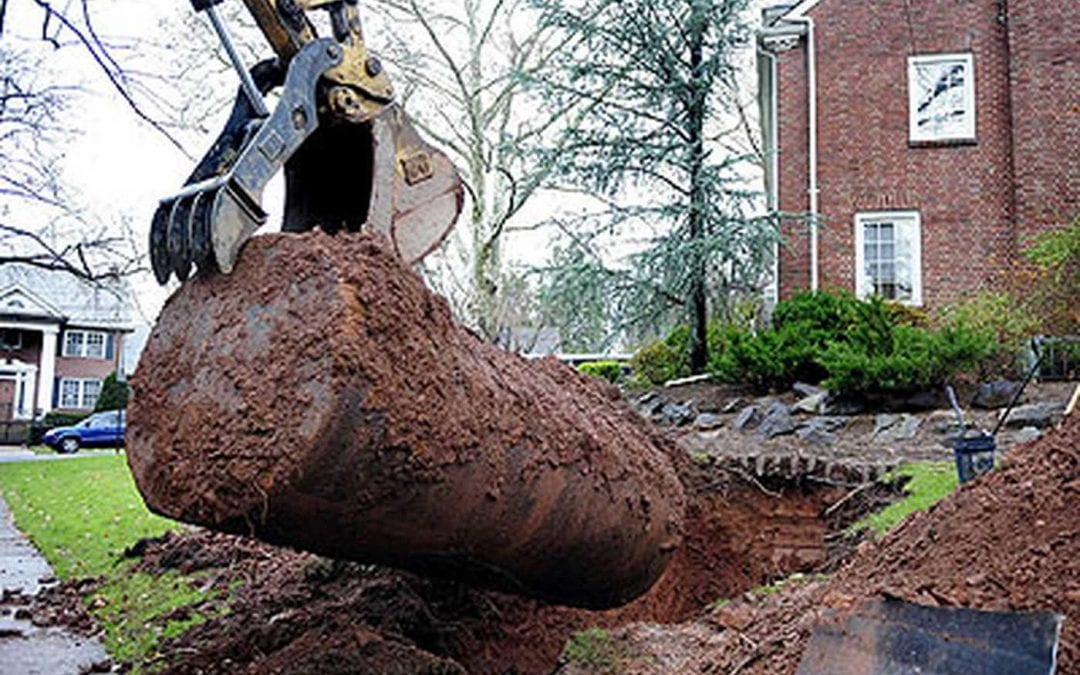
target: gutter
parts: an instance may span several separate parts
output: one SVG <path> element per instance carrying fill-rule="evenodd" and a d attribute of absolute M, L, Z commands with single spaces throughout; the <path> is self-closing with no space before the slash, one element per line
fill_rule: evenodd
<path fill-rule="evenodd" d="M 760 39 L 757 48 L 758 58 L 768 59 L 769 77 L 769 90 L 767 96 L 769 127 L 767 133 L 768 142 L 765 149 L 768 175 L 768 190 L 766 196 L 767 210 L 775 215 L 779 210 L 779 183 L 778 132 L 778 86 L 777 82 L 778 70 L 776 54 L 765 47 Z M 779 302 L 780 244 L 778 239 L 773 248 L 773 270 L 769 291 L 771 302 Z"/>
<path fill-rule="evenodd" d="M 807 16 L 786 18 L 786 21 L 804 24 L 806 28 L 807 47 L 806 54 L 807 63 L 808 113 L 808 184 L 810 231 L 810 248 L 811 290 L 815 292 L 819 290 L 819 209 L 818 170 L 817 119 L 815 34 L 813 19 Z"/>
<path fill-rule="evenodd" d="M 809 205 L 810 245 L 810 289 L 815 292 L 820 289 L 819 233 L 820 217 L 818 178 L 818 129 L 816 57 L 815 34 L 813 19 L 798 12 L 778 16 L 761 34 L 765 42 L 769 40 L 781 40 L 806 37 L 807 105 L 808 129 L 808 166 L 807 189 Z M 778 87 L 776 80 L 776 53 L 769 53 L 773 66 L 773 119 L 774 127 L 777 123 L 775 112 Z M 774 157 L 777 163 L 776 176 L 778 181 L 778 159 Z M 778 132 L 774 129 L 774 144 Z M 778 184 L 776 202 L 778 208 Z"/>

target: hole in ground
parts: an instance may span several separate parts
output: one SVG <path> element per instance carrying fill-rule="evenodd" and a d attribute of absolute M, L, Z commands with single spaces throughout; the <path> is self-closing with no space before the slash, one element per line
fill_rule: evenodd
<path fill-rule="evenodd" d="M 431 613 L 446 630 L 410 635 L 422 649 L 453 658 L 473 673 L 551 673 L 566 640 L 577 631 L 592 627 L 609 628 L 637 621 L 675 623 L 688 620 L 719 599 L 730 598 L 795 574 L 829 571 L 838 566 L 854 548 L 859 539 L 843 535 L 849 525 L 897 497 L 899 488 L 878 483 L 859 489 L 801 479 L 732 480 L 730 476 L 710 480 L 703 470 L 693 480 L 685 543 L 658 582 L 645 596 L 622 608 L 601 612 L 549 606 L 525 599 L 464 589 L 433 582 L 420 593 Z"/>
<path fill-rule="evenodd" d="M 720 468 L 695 466 L 682 473 L 690 497 L 685 542 L 657 584 L 645 596 L 624 607 L 603 612 L 566 608 L 386 569 L 324 559 L 233 536 L 196 530 L 149 543 L 140 567 L 153 572 L 176 568 L 188 573 L 202 570 L 216 577 L 219 588 L 232 590 L 234 582 L 243 580 L 227 611 L 160 647 L 171 659 L 169 672 L 242 673 L 248 666 L 259 672 L 317 672 L 325 674 L 358 672 L 458 672 L 437 657 L 451 658 L 472 673 L 551 673 L 565 644 L 575 632 L 594 627 L 611 628 L 638 621 L 673 623 L 689 620 L 711 604 L 799 572 L 810 573 L 832 568 L 855 545 L 838 536 L 849 524 L 893 498 L 895 489 L 880 485 L 859 490 L 816 482 L 809 477 L 792 479 L 737 477 Z"/>

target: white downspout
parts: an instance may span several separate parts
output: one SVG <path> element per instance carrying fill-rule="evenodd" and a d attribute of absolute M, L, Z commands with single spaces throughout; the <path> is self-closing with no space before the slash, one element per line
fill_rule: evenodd
<path fill-rule="evenodd" d="M 813 18 L 805 17 L 791 17 L 790 21 L 806 24 L 807 30 L 807 76 L 808 100 L 808 196 L 809 194 L 811 291 L 819 291 L 819 199 L 817 179 L 818 150 L 817 143 L 816 61 Z"/>
<path fill-rule="evenodd" d="M 777 57 L 775 53 L 763 48 L 759 44 L 757 53 L 768 60 L 770 76 L 769 97 L 769 144 L 766 150 L 769 178 L 769 192 L 767 196 L 767 210 L 775 214 L 779 211 L 779 184 L 778 137 L 778 85 L 777 80 L 778 74 Z M 774 245 L 773 256 L 773 269 L 770 290 L 771 299 L 773 303 L 779 302 L 780 245 L 778 240 Z"/>

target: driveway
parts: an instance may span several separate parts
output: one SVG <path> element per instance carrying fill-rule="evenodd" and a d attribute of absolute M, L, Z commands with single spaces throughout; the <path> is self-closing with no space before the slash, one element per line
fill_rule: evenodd
<path fill-rule="evenodd" d="M 50 461 L 74 459 L 97 456 L 117 454 L 115 450 L 81 450 L 76 453 L 64 455 L 55 453 L 41 454 L 36 454 L 24 446 L 0 446 L 0 463 L 35 461 Z"/>

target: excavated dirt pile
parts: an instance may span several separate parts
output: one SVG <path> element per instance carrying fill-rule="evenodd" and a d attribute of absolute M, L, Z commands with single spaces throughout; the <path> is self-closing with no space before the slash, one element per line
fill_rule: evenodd
<path fill-rule="evenodd" d="M 854 499 L 833 510 L 827 526 L 820 515 L 847 494 L 845 490 L 814 488 L 793 483 L 762 487 L 710 467 L 678 462 L 689 498 L 684 543 L 656 584 L 646 594 L 623 607 L 602 612 L 572 608 L 378 567 L 338 561 L 268 545 L 250 538 L 197 529 L 140 544 L 141 569 L 156 574 L 172 570 L 196 574 L 200 587 L 214 589 L 206 602 L 190 611 L 212 618 L 159 647 L 171 673 L 229 674 L 242 673 L 453 673 L 541 675 L 550 674 L 566 641 L 577 631 L 596 627 L 613 628 L 644 620 L 670 623 L 694 619 L 709 603 L 795 572 L 812 570 L 825 559 L 827 532 L 839 532 L 860 514 L 852 512 L 832 522 Z"/>
<path fill-rule="evenodd" d="M 1073 415 L 1063 427 L 1036 442 L 1010 450 L 997 471 L 967 485 L 925 513 L 914 515 L 878 543 L 863 543 L 852 562 L 827 581 L 789 586 L 776 595 L 743 598 L 714 610 L 698 621 L 676 626 L 636 624 L 617 632 L 604 647 L 606 655 L 624 673 L 752 673 L 775 675 L 794 673 L 816 622 L 826 616 L 840 616 L 866 599 L 890 597 L 932 606 L 963 607 L 986 610 L 1055 612 L 1064 616 L 1057 672 L 1080 673 L 1080 449 L 1080 416 Z M 561 673 L 591 672 L 586 664 L 566 663 Z"/>
<path fill-rule="evenodd" d="M 680 544 L 685 495 L 659 437 L 610 389 L 554 360 L 530 362 L 483 342 L 452 320 L 448 307 L 373 234 L 330 236 L 317 232 L 304 235 L 268 235 L 248 241 L 232 274 L 188 282 L 168 301 L 152 334 L 134 379 L 128 431 L 128 462 L 150 509 L 176 519 L 342 559 L 383 564 L 586 607 L 614 607 L 642 593 L 657 579 Z"/>

